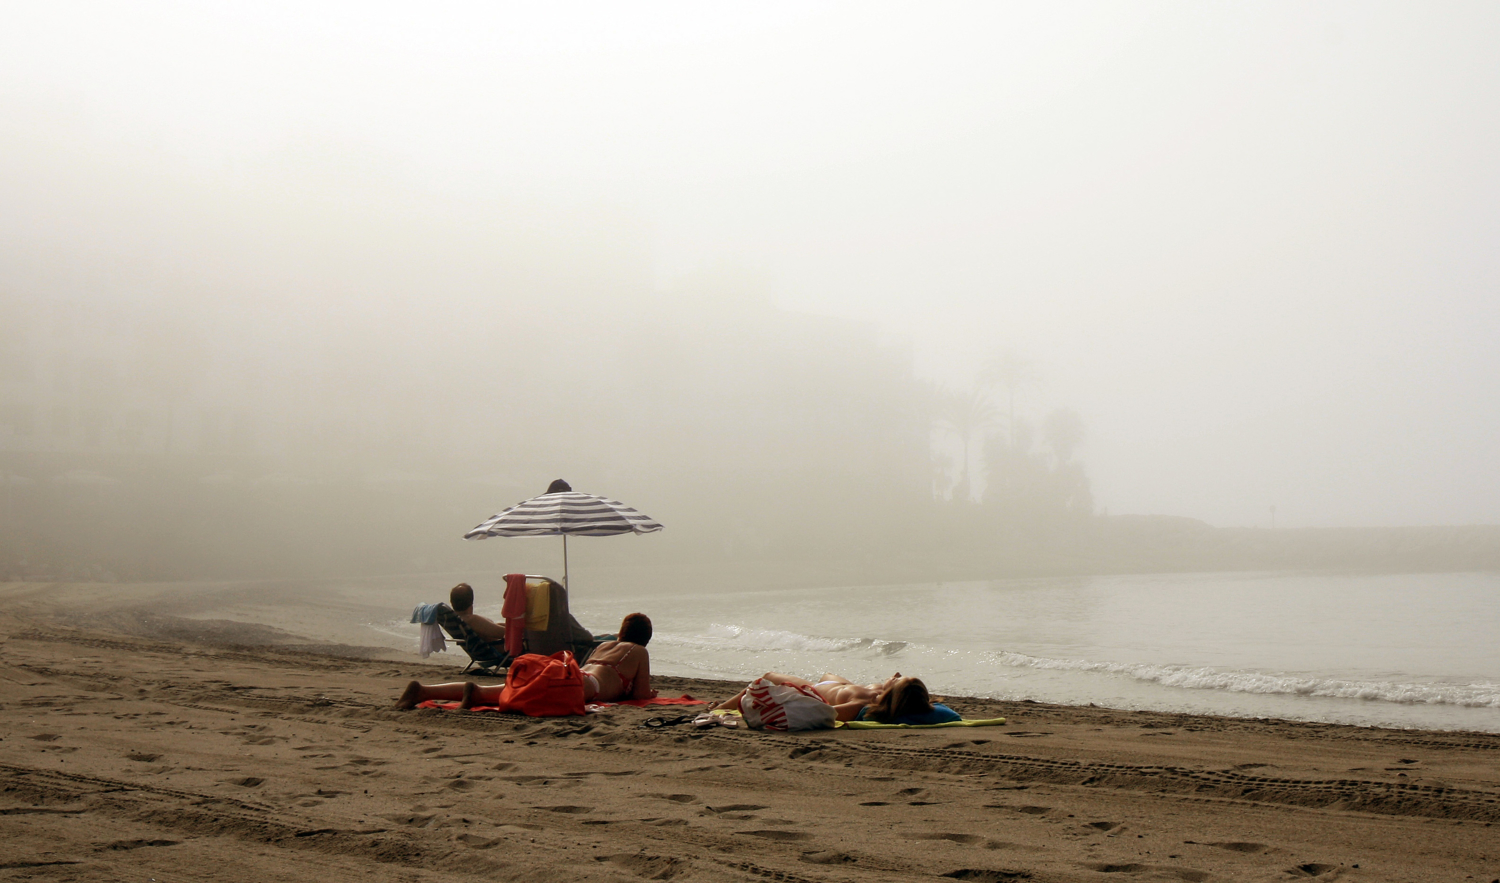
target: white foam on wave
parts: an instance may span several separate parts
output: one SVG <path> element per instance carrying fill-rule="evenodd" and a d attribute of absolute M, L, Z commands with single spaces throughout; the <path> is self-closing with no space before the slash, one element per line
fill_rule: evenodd
<path fill-rule="evenodd" d="M 1367 700 L 1407 704 L 1449 705 L 1473 708 L 1500 708 L 1500 685 L 1492 683 L 1456 684 L 1422 684 L 1376 681 L 1364 681 L 1235 670 L 1228 671 L 1205 667 L 1103 662 L 1080 659 L 1057 659 L 1007 652 L 984 654 L 1000 664 L 1013 667 L 1115 674 L 1174 688 Z"/>
<path fill-rule="evenodd" d="M 947 650 L 915 643 L 813 636 L 787 631 L 714 623 L 697 636 L 675 635 L 668 639 L 673 646 L 697 658 L 695 663 L 726 672 L 754 668 L 764 654 L 781 654 L 810 667 L 835 669 L 847 662 L 854 666 L 893 657 L 904 659 L 903 666 L 932 667 L 932 676 L 954 681 L 947 688 L 971 691 L 975 696 L 988 692 L 977 683 L 967 684 L 979 672 L 996 667 L 1115 676 L 1175 689 L 1375 701 L 1407 705 L 1424 705 L 1500 709 L 1500 683 L 1409 683 L 1373 680 L 1356 680 L 1195 666 L 1108 662 L 1083 659 L 1041 657 L 1006 651 L 996 652 Z M 757 663 L 739 664 L 747 653 L 757 657 Z"/>
<path fill-rule="evenodd" d="M 752 628 L 714 623 L 708 627 L 703 637 L 710 643 L 721 645 L 727 642 L 736 650 L 756 652 L 783 651 L 825 653 L 866 652 L 871 655 L 891 655 L 899 652 L 907 646 L 907 642 L 895 642 L 864 638 L 832 638 L 805 635 L 784 630 Z"/>

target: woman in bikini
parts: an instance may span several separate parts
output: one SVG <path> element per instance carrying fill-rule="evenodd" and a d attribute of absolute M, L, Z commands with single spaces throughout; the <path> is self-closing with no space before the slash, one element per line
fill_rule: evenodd
<path fill-rule="evenodd" d="M 903 677 L 898 671 L 881 684 L 856 684 L 834 673 L 824 673 L 816 683 L 794 676 L 776 672 L 767 672 L 761 677 L 773 683 L 812 688 L 829 705 L 834 707 L 838 721 L 845 721 L 869 719 L 885 723 L 933 723 L 960 719 L 959 715 L 943 705 L 932 703 L 924 682 L 915 677 Z M 744 690 L 716 708 L 738 710 Z"/>
<path fill-rule="evenodd" d="M 650 686 L 649 656 L 646 646 L 653 634 L 651 621 L 642 613 L 631 613 L 623 619 L 617 640 L 603 643 L 592 652 L 583 668 L 585 702 L 600 702 L 655 698 L 658 692 Z"/>
<path fill-rule="evenodd" d="M 607 702 L 631 699 L 649 699 L 658 696 L 650 682 L 649 656 L 646 646 L 653 634 L 651 621 L 642 613 L 631 613 L 622 621 L 617 640 L 601 643 L 590 655 L 587 663 L 581 667 L 585 702 Z M 481 686 L 468 682 L 424 685 L 412 680 L 397 701 L 396 708 L 409 709 L 424 701 L 460 701 L 460 708 L 493 705 L 498 701 L 503 685 Z"/>

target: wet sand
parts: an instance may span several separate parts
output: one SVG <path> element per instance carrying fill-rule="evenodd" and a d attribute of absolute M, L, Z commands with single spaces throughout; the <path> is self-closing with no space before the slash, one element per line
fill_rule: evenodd
<path fill-rule="evenodd" d="M 339 597 L 286 593 L 282 626 L 253 620 L 228 593 L 196 592 L 195 603 L 170 586 L 0 584 L 0 870 L 8 880 L 695 880 L 849 881 L 926 878 L 992 881 L 1497 880 L 1500 869 L 1500 735 L 1392 730 L 947 698 L 965 717 L 1007 717 L 1004 727 L 905 731 L 828 731 L 781 735 L 723 729 L 641 728 L 645 718 L 691 710 L 615 708 L 581 718 L 535 719 L 485 713 L 395 711 L 391 704 L 407 680 L 454 680 L 462 662 L 348 643 L 332 621 L 360 613 Z M 659 677 L 661 691 L 720 700 L 741 684 Z"/>

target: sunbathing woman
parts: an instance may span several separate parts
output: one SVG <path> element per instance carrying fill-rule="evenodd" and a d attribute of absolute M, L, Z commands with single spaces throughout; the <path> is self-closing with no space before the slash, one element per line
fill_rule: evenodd
<path fill-rule="evenodd" d="M 646 646 L 652 636 L 652 623 L 643 613 L 633 613 L 623 618 L 618 639 L 597 646 L 582 669 L 585 702 L 606 702 L 624 699 L 650 699 L 658 694 L 650 685 L 649 655 Z M 411 680 L 396 703 L 397 708 L 410 709 L 424 701 L 458 701 L 463 709 L 496 705 L 504 685 L 480 686 L 468 681 L 426 685 Z"/>
<path fill-rule="evenodd" d="M 839 721 L 871 719 L 882 723 L 934 723 L 960 719 L 960 715 L 943 705 L 933 705 L 925 685 L 920 679 L 902 676 L 898 672 L 881 684 L 856 684 L 843 677 L 825 672 L 816 683 L 778 672 L 767 672 L 762 677 L 771 683 L 810 687 L 828 704 L 833 706 Z M 738 710 L 744 690 L 717 708 Z"/>
<path fill-rule="evenodd" d="M 649 655 L 646 646 L 653 634 L 652 621 L 642 613 L 633 613 L 626 616 L 621 624 L 617 640 L 600 644 L 590 655 L 587 663 L 583 666 L 585 702 L 601 702 L 656 698 L 657 692 L 650 685 Z"/>

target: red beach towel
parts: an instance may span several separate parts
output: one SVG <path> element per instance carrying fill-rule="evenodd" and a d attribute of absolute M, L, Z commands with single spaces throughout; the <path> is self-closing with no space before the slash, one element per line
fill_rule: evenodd
<path fill-rule="evenodd" d="M 698 700 L 686 694 L 680 697 L 657 697 L 650 699 L 605 703 L 591 703 L 586 706 L 587 712 L 597 712 L 614 705 L 625 705 L 637 707 L 660 705 L 697 705 L 708 704 L 703 700 Z M 417 708 L 444 710 L 458 710 L 459 703 L 455 701 L 442 701 L 428 700 L 418 704 Z M 468 710 L 476 712 L 499 712 L 500 708 L 493 706 L 475 706 Z"/>

